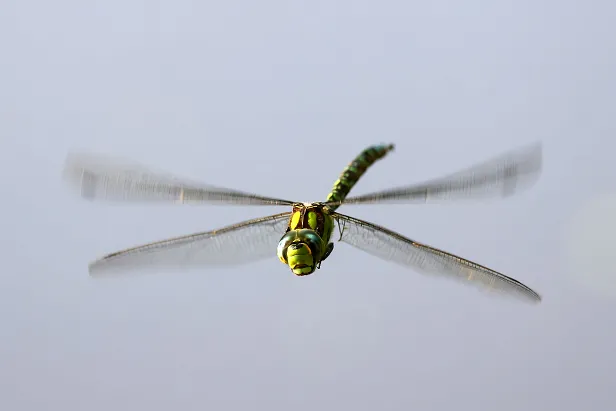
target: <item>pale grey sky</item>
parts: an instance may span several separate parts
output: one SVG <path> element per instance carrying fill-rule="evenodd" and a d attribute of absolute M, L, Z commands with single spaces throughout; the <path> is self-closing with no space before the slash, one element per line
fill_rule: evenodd
<path fill-rule="evenodd" d="M 0 6 L 0 160 L 3 204 L 2 269 L 0 280 L 0 409 L 5 410 L 360 410 L 615 410 L 616 272 L 611 257 L 616 220 L 615 147 L 616 39 L 613 28 L 616 6 L 607 1 L 454 1 L 414 2 L 332 1 L 191 2 L 6 0 Z M 355 194 L 440 176 L 535 140 L 544 143 L 544 173 L 532 190 L 510 199 L 477 204 L 342 207 L 339 211 L 382 224 L 413 238 L 498 269 L 541 292 L 543 304 L 531 306 L 489 297 L 469 288 L 419 275 L 341 244 L 315 275 L 297 279 L 275 257 L 249 267 L 95 281 L 88 277 L 87 263 L 104 253 L 158 239 L 210 229 L 274 212 L 279 208 L 235 207 L 128 206 L 88 203 L 70 194 L 59 178 L 67 151 L 79 149 L 124 157 L 213 184 L 303 201 L 323 200 L 343 167 L 368 144 L 395 142 L 397 150 L 372 168 L 353 190 Z"/>

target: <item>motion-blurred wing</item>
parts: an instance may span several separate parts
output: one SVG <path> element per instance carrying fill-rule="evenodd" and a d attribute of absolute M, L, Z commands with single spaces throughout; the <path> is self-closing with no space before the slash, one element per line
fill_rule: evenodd
<path fill-rule="evenodd" d="M 218 265 L 238 265 L 256 261 L 268 257 L 276 258 L 276 248 L 287 227 L 291 213 L 287 212 L 243 222 L 213 231 L 189 235 L 151 243 L 124 250 L 104 256 L 90 264 L 90 274 L 95 277 L 113 273 L 124 272 L 128 269 L 161 268 L 204 267 Z"/>
<path fill-rule="evenodd" d="M 527 302 L 536 303 L 541 302 L 541 297 L 532 289 L 512 278 L 483 266 L 446 252 L 414 241 L 387 229 L 365 221 L 337 213 L 333 213 L 339 227 L 342 231 L 342 236 L 340 240 L 380 258 L 415 269 L 426 274 L 434 275 L 457 280 L 484 290 L 498 292 Z"/>
<path fill-rule="evenodd" d="M 142 165 L 107 156 L 102 156 L 85 153 L 70 153 L 67 157 L 63 174 L 64 179 L 77 189 L 82 197 L 91 200 L 104 200 L 111 201 L 202 204 L 200 203 L 221 204 L 254 205 L 293 205 L 291 201 L 267 197 L 225 188 L 212 186 L 179 178 L 163 172 L 155 171 Z"/>
<path fill-rule="evenodd" d="M 419 184 L 391 189 L 348 198 L 338 204 L 360 204 L 394 202 L 407 203 L 431 203 L 446 202 L 454 200 L 471 200 L 485 198 L 506 197 L 531 186 L 539 177 L 542 166 L 542 147 L 539 142 L 513 151 L 508 152 L 485 162 L 457 172 L 448 176 Z"/>

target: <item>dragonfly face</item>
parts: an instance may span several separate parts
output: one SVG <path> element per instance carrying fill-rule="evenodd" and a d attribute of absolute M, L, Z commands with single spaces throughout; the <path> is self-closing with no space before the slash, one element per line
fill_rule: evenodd
<path fill-rule="evenodd" d="M 282 237 L 278 245 L 277 252 L 280 261 L 289 266 L 292 272 L 296 275 L 300 276 L 312 274 L 316 269 L 321 259 L 323 247 L 323 241 L 316 231 L 309 229 L 300 229 L 298 230 L 290 230 Z"/>

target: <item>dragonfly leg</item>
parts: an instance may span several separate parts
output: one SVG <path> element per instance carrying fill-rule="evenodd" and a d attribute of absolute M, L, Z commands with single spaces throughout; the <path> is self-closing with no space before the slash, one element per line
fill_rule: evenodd
<path fill-rule="evenodd" d="M 334 248 L 334 244 L 333 243 L 329 243 L 321 260 L 322 261 L 323 261 L 330 255 Z"/>
<path fill-rule="evenodd" d="M 333 243 L 329 243 L 327 246 L 327 247 L 323 256 L 319 262 L 317 266 L 318 269 L 320 269 L 321 264 L 331 253 L 333 251 L 334 245 Z"/>
<path fill-rule="evenodd" d="M 342 239 L 343 234 L 345 226 L 346 226 L 346 222 L 344 219 L 340 225 L 340 220 L 338 218 L 337 223 L 338 221 L 338 227 L 340 236 L 338 241 L 341 241 Z"/>

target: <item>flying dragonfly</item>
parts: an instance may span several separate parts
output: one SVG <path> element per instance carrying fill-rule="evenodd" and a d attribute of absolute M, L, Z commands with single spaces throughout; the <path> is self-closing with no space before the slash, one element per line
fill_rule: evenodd
<path fill-rule="evenodd" d="M 387 228 L 335 211 L 343 204 L 350 205 L 392 203 L 432 203 L 506 197 L 532 185 L 540 174 L 542 163 L 542 148 L 540 143 L 535 143 L 505 153 L 447 176 L 419 183 L 346 198 L 350 191 L 367 169 L 394 149 L 394 144 L 381 144 L 368 147 L 344 168 L 325 201 L 307 203 L 275 198 L 188 180 L 133 162 L 81 152 L 68 154 L 63 176 L 87 200 L 155 203 L 284 206 L 292 210 L 242 222 L 215 230 L 187 235 L 141 245 L 106 255 L 90 263 L 89 270 L 91 276 L 101 276 L 113 271 L 144 267 L 234 265 L 254 262 L 273 255 L 275 249 L 279 259 L 298 277 L 313 274 L 331 254 L 334 248 L 334 241 L 343 242 L 378 257 L 435 277 L 450 278 L 479 288 L 533 303 L 541 302 L 541 296 L 526 285 L 501 273 L 458 256 L 408 238 Z"/>

